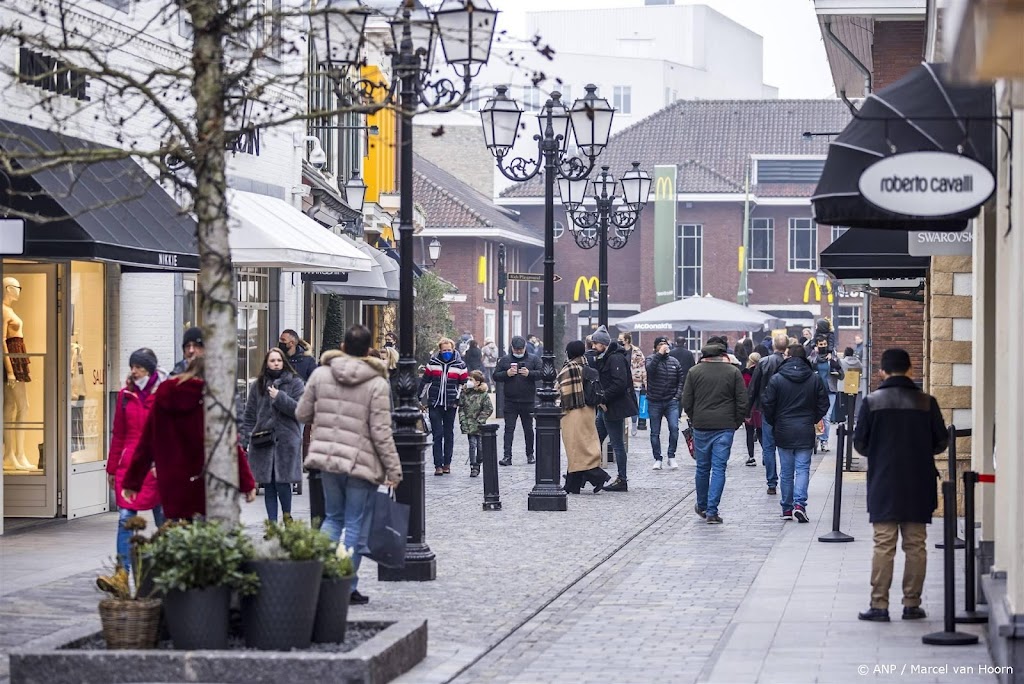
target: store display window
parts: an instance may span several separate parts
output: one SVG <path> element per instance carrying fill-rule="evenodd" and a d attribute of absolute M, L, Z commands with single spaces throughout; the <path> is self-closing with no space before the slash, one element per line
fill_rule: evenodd
<path fill-rule="evenodd" d="M 45 414 L 46 370 L 49 337 L 47 295 L 49 288 L 48 278 L 52 277 L 52 270 L 29 271 L 19 268 L 16 273 L 5 273 L 3 280 L 3 397 L 4 441 L 3 470 L 6 475 L 36 475 L 45 473 L 46 460 L 44 451 L 46 434 Z"/>
<path fill-rule="evenodd" d="M 71 265 L 70 288 L 71 309 L 70 314 L 70 363 L 69 401 L 71 424 L 69 448 L 72 463 L 77 464 L 101 461 L 106 458 L 105 436 L 106 416 L 106 356 L 105 352 L 106 324 L 105 270 L 102 263 L 73 261 Z M 115 379 L 111 382 L 111 389 L 119 388 L 121 383 Z"/>
<path fill-rule="evenodd" d="M 237 275 L 236 291 L 237 299 L 237 333 L 238 345 L 236 402 L 239 407 L 244 407 L 248 386 L 259 374 L 265 354 L 269 348 L 269 269 L 261 268 L 240 268 L 235 270 Z"/>

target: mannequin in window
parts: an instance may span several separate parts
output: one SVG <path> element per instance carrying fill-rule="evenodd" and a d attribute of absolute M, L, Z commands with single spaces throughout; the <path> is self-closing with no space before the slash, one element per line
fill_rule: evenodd
<path fill-rule="evenodd" d="M 12 307 L 20 298 L 21 288 L 19 281 L 12 277 L 3 278 L 3 321 L 4 381 L 4 456 L 3 465 L 4 469 L 31 470 L 36 469 L 25 456 L 25 431 L 18 429 L 9 429 L 10 425 L 28 420 L 29 405 L 26 384 L 31 381 L 29 370 L 30 360 L 23 356 L 11 356 L 28 354 L 24 339 L 23 322 Z"/>

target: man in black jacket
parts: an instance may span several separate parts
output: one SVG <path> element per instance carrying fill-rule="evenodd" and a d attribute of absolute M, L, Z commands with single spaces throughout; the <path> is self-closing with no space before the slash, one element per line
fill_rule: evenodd
<path fill-rule="evenodd" d="M 829 398 L 824 384 L 808 362 L 805 348 L 799 344 L 789 345 L 785 360 L 772 377 L 761 397 L 764 420 L 773 424 L 773 434 L 781 468 L 781 493 L 782 519 L 787 520 L 795 519 L 802 523 L 810 522 L 806 510 L 811 460 L 815 437 L 815 425 L 829 410 Z"/>
<path fill-rule="evenodd" d="M 678 468 L 675 457 L 678 442 L 680 411 L 680 400 L 685 380 L 685 376 L 677 359 L 669 355 L 669 346 L 668 339 L 664 337 L 657 337 L 654 344 L 655 353 L 646 359 L 647 386 L 650 438 L 654 460 L 653 470 L 662 470 L 662 463 L 660 433 L 662 416 L 666 418 L 669 430 L 668 463 L 669 470 Z"/>
<path fill-rule="evenodd" d="M 695 364 L 693 352 L 686 347 L 686 337 L 680 336 L 676 338 L 676 347 L 670 351 L 669 355 L 676 359 L 679 363 L 682 371 L 682 381 L 684 385 L 687 373 Z"/>
<path fill-rule="evenodd" d="M 789 337 L 784 333 L 778 333 L 773 338 L 773 353 L 763 358 L 755 369 L 748 388 L 748 406 L 750 410 L 757 409 L 763 412 L 762 395 L 772 377 L 784 361 L 784 355 L 789 345 Z M 767 420 L 763 420 L 761 432 L 762 455 L 766 474 L 767 494 L 773 495 L 777 494 L 778 472 L 773 427 Z"/>
<path fill-rule="evenodd" d="M 889 622 L 888 597 L 892 579 L 894 558 L 898 536 L 902 536 L 906 558 L 903 582 L 903 619 L 921 619 L 927 616 L 920 607 L 927 562 L 926 528 L 938 503 L 936 481 L 938 474 L 933 457 L 948 447 L 948 434 L 937 400 L 918 389 L 909 375 L 912 360 L 904 349 L 888 349 L 881 356 L 880 371 L 884 380 L 876 391 L 867 396 L 861 406 L 854 432 L 854 445 L 859 452 L 867 457 L 867 504 L 870 521 L 875 529 L 871 579 L 872 588 L 870 609 L 858 615 L 861 620 Z"/>
<path fill-rule="evenodd" d="M 304 383 L 308 381 L 313 372 L 318 366 L 318 361 L 304 344 L 297 332 L 291 329 L 286 329 L 280 334 L 279 341 L 280 347 L 286 354 L 290 364 Z"/>
<path fill-rule="evenodd" d="M 511 353 L 502 357 L 497 361 L 493 374 L 493 382 L 502 384 L 504 388 L 504 458 L 499 461 L 499 465 L 508 466 L 512 464 L 512 450 L 516 421 L 521 420 L 526 444 L 527 464 L 535 463 L 533 418 L 536 401 L 536 383 L 541 379 L 542 363 L 540 358 L 527 353 L 527 341 L 519 335 L 511 340 Z"/>
<path fill-rule="evenodd" d="M 639 413 L 633 389 L 629 358 L 617 342 L 613 342 L 606 328 L 602 325 L 591 336 L 595 354 L 595 363 L 605 395 L 605 404 L 598 407 L 596 421 L 599 439 L 603 443 L 606 437 L 610 442 L 615 455 L 618 477 L 610 484 L 604 487 L 604 491 L 621 492 L 628 491 L 627 476 L 627 455 L 625 447 L 623 421 Z"/>

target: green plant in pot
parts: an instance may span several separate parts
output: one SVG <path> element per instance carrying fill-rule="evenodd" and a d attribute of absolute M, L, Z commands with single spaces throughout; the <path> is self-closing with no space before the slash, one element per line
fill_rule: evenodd
<path fill-rule="evenodd" d="M 333 549 L 333 544 L 326 535 L 302 521 L 287 519 L 282 522 L 265 522 L 265 539 L 255 542 L 255 558 L 245 565 L 260 578 L 260 591 L 242 599 L 242 623 L 247 647 L 265 650 L 307 649 L 311 643 L 323 568 L 323 560 Z"/>
<path fill-rule="evenodd" d="M 226 527 L 219 523 L 197 519 L 189 523 L 170 523 L 164 526 L 148 546 L 155 587 L 164 593 L 164 614 L 174 647 L 185 650 L 227 648 L 229 631 L 229 609 L 232 589 L 245 596 L 254 593 L 259 585 L 258 576 L 242 567 L 253 557 L 252 543 L 239 527 Z"/>
<path fill-rule="evenodd" d="M 111 573 L 97 577 L 96 586 L 108 596 L 98 603 L 103 635 L 108 649 L 150 649 L 155 647 L 157 641 L 161 606 L 161 599 L 149 597 L 147 578 L 148 563 L 143 562 L 143 548 L 151 541 L 140 533 L 148 526 L 146 520 L 138 515 L 125 520 L 125 527 L 134 533 L 131 540 L 131 564 L 135 572 L 134 587 L 130 579 L 130 573 L 119 557 Z"/>
<path fill-rule="evenodd" d="M 339 544 L 334 552 L 324 559 L 323 574 L 319 592 L 313 638 L 314 643 L 342 643 L 345 638 L 348 611 L 354 568 L 351 550 Z"/>

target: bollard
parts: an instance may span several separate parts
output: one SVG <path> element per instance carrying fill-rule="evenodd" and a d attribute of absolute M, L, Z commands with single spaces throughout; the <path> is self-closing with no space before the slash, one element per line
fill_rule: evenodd
<path fill-rule="evenodd" d="M 947 452 L 948 456 L 947 460 L 948 480 L 952 485 L 954 503 L 956 500 L 956 440 L 957 436 L 971 436 L 971 430 L 957 430 L 953 424 L 948 427 L 948 438 L 949 442 Z M 965 541 L 960 538 L 954 524 L 954 549 L 961 549 L 965 548 Z M 944 549 L 944 541 L 936 543 L 936 548 Z"/>
<path fill-rule="evenodd" d="M 502 506 L 500 501 L 497 456 L 497 436 L 498 428 L 497 424 L 488 424 L 481 427 L 482 435 L 482 457 L 484 498 L 483 511 L 496 511 L 501 510 Z"/>
<path fill-rule="evenodd" d="M 846 426 L 847 440 L 845 454 L 846 459 L 845 470 L 849 472 L 853 471 L 853 439 L 857 394 L 847 395 L 847 419 Z"/>
<path fill-rule="evenodd" d="M 837 448 L 835 452 L 836 461 L 833 508 L 833 522 L 832 531 L 818 538 L 818 542 L 833 543 L 850 542 L 854 541 L 854 537 L 840 531 L 840 522 L 842 498 L 843 470 L 843 448 L 848 438 L 845 424 L 840 424 L 837 429 Z"/>
<path fill-rule="evenodd" d="M 967 471 L 963 473 L 965 502 L 965 593 L 965 611 L 956 616 L 955 622 L 961 624 L 982 624 L 988 621 L 987 613 L 976 610 L 975 545 L 975 486 L 978 481 L 978 473 L 971 471 Z"/>
<path fill-rule="evenodd" d="M 954 541 L 956 530 L 956 513 L 955 484 L 948 479 L 942 482 L 942 491 L 944 502 L 944 523 L 943 527 L 944 545 L 944 631 L 925 634 L 922 638 L 923 644 L 951 646 L 976 644 L 980 641 L 977 635 L 955 631 L 955 552 Z"/>
<path fill-rule="evenodd" d="M 319 528 L 325 518 L 326 513 L 321 471 L 316 469 L 309 469 L 308 474 L 308 485 L 310 501 L 310 513 L 311 523 L 314 527 Z"/>

